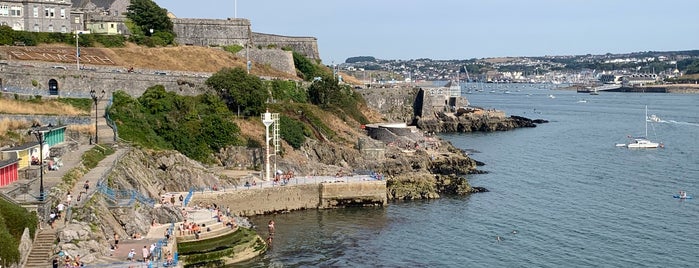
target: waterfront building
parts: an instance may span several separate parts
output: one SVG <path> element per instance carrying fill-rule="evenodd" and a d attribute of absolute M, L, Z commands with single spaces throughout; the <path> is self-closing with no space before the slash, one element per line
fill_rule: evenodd
<path fill-rule="evenodd" d="M 630 86 L 642 86 L 648 84 L 652 84 L 658 82 L 660 78 L 657 74 L 651 74 L 647 73 L 649 74 L 634 74 L 626 76 L 624 76 L 624 84 Z"/>

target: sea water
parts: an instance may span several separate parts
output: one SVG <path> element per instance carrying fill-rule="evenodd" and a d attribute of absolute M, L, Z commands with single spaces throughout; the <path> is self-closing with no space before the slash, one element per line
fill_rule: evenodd
<path fill-rule="evenodd" d="M 670 94 L 614 93 L 603 92 L 596 96 L 568 91 L 544 89 L 539 86 L 506 84 L 472 94 L 465 94 L 473 106 L 503 110 L 508 114 L 550 120 L 536 127 L 503 132 L 451 134 L 440 135 L 460 148 L 474 150 L 472 157 L 487 164 L 479 168 L 490 173 L 468 176 L 472 185 L 486 187 L 491 192 L 462 196 L 445 196 L 441 199 L 391 202 L 385 208 L 356 208 L 318 211 L 312 210 L 256 217 L 252 220 L 260 226 L 260 235 L 266 237 L 266 223 L 270 218 L 276 221 L 276 232 L 272 247 L 266 254 L 240 266 L 314 267 L 319 266 L 346 267 L 693 267 L 699 263 L 699 199 L 681 200 L 672 198 L 680 189 L 699 197 L 699 95 Z M 656 114 L 663 121 L 648 124 L 648 137 L 665 145 L 659 149 L 630 149 L 614 146 L 628 141 L 627 136 L 645 136 L 645 109 L 647 105 L 649 114 Z"/>

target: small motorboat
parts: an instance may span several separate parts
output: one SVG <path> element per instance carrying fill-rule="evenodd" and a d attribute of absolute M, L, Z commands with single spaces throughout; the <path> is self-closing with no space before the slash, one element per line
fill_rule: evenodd
<path fill-rule="evenodd" d="M 648 120 L 652 122 L 661 122 L 661 119 L 657 116 L 655 114 L 651 114 L 653 115 L 648 116 Z"/>
<path fill-rule="evenodd" d="M 693 197 L 689 195 L 683 196 L 677 195 L 673 195 L 673 198 L 680 199 L 693 199 Z"/>

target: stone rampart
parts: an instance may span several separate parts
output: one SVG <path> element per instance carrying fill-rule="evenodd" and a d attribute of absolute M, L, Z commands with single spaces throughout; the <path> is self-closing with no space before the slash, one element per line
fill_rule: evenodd
<path fill-rule="evenodd" d="M 290 47 L 295 51 L 302 54 L 311 59 L 320 59 L 316 37 L 295 37 L 251 32 L 251 22 L 247 19 L 235 18 L 219 19 L 174 18 L 173 20 L 173 29 L 177 36 L 175 41 L 181 45 L 212 46 L 220 46 L 237 45 L 244 46 L 249 44 L 253 47 L 261 48 L 274 47 L 280 49 L 284 47 Z M 265 57 L 258 60 L 264 64 L 269 64 L 274 65 L 273 62 L 263 60 L 269 58 Z"/>
<path fill-rule="evenodd" d="M 385 205 L 387 198 L 385 181 L 363 181 L 359 182 L 316 183 L 259 188 L 242 189 L 224 192 L 195 193 L 192 198 L 192 204 L 209 204 L 213 203 L 231 208 L 231 214 L 247 216 L 257 215 L 281 211 L 289 211 L 306 209 L 329 208 L 368 204 L 377 205 Z"/>
<path fill-rule="evenodd" d="M 275 46 L 279 48 L 290 47 L 295 51 L 302 54 L 311 59 L 320 59 L 317 42 L 317 38 L 313 37 L 294 37 L 277 35 L 260 33 L 253 33 L 252 34 L 253 45 L 260 47 Z"/>
<path fill-rule="evenodd" d="M 176 42 L 181 45 L 212 46 L 218 46 L 239 45 L 243 46 L 248 43 L 251 37 L 250 22 L 248 19 L 201 19 L 179 18 L 172 19 L 174 32 L 177 33 Z"/>
<path fill-rule="evenodd" d="M 279 49 L 264 49 L 251 48 L 248 53 L 245 49 L 238 52 L 237 55 L 242 58 L 249 56 L 253 64 L 268 64 L 273 68 L 284 72 L 294 76 L 296 75 L 296 71 L 293 59 L 293 55 L 291 51 L 286 51 Z"/>

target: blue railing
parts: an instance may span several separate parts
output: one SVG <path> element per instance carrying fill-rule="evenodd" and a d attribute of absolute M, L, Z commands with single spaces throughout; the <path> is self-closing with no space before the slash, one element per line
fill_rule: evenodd
<path fill-rule="evenodd" d="M 139 192 L 132 190 L 115 190 L 110 188 L 103 184 L 98 185 L 98 189 L 104 196 L 117 203 L 123 200 L 129 200 L 126 205 L 130 206 L 136 201 L 137 201 L 149 206 L 155 206 L 155 200 L 144 196 Z"/>
<path fill-rule="evenodd" d="M 183 203 L 183 207 L 186 207 L 189 203 L 194 192 L 194 188 L 190 188 L 190 189 L 187 195 L 184 199 Z"/>

